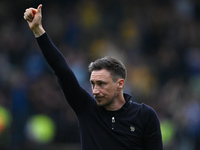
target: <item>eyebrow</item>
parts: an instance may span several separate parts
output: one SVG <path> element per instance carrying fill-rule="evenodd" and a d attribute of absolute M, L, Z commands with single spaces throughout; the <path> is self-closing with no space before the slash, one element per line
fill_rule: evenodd
<path fill-rule="evenodd" d="M 99 83 L 98 82 L 106 83 L 106 81 L 100 80 L 96 80 L 95 82 Z M 90 80 L 90 83 L 93 84 L 94 83 L 94 80 Z"/>

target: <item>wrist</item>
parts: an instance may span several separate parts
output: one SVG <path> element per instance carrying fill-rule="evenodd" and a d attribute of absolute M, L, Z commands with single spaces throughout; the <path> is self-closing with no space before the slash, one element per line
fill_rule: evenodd
<path fill-rule="evenodd" d="M 39 37 L 45 33 L 45 31 L 42 26 L 38 26 L 38 27 L 33 29 L 32 32 L 33 30 L 34 35 L 36 38 Z"/>

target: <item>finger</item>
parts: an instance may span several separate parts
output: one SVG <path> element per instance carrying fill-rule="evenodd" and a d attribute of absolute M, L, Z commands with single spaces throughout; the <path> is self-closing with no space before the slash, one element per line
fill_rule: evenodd
<path fill-rule="evenodd" d="M 33 16 L 29 14 L 24 13 L 26 14 L 24 14 L 24 19 L 28 21 L 32 21 L 33 20 Z"/>
<path fill-rule="evenodd" d="M 33 19 L 33 15 L 27 12 L 24 13 L 24 17 L 27 21 L 27 19 Z"/>
<path fill-rule="evenodd" d="M 32 9 L 26 9 L 25 14 L 24 12 L 24 16 L 29 17 L 31 17 L 29 18 L 33 17 Z"/>
<path fill-rule="evenodd" d="M 24 17 L 25 20 L 29 22 L 32 22 L 33 19 Z"/>
<path fill-rule="evenodd" d="M 42 4 L 40 4 L 37 8 L 37 12 L 41 14 L 42 8 Z"/>
<path fill-rule="evenodd" d="M 30 14 L 24 13 L 24 19 L 29 22 L 32 22 L 34 17 Z"/>

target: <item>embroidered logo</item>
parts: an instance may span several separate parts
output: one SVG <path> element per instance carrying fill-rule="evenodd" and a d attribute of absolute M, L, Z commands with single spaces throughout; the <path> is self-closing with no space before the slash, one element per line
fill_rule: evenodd
<path fill-rule="evenodd" d="M 135 127 L 131 126 L 130 127 L 130 131 L 133 132 L 135 131 Z"/>

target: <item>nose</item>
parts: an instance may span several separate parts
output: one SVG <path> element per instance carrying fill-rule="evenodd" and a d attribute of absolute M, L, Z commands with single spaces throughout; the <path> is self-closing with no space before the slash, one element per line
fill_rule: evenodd
<path fill-rule="evenodd" d="M 96 95 L 100 93 L 99 89 L 96 87 L 98 86 L 94 86 L 93 89 L 92 93 L 94 94 L 92 95 Z"/>

